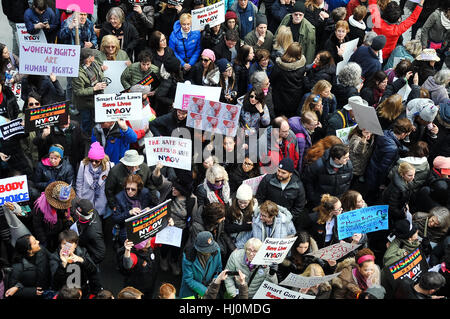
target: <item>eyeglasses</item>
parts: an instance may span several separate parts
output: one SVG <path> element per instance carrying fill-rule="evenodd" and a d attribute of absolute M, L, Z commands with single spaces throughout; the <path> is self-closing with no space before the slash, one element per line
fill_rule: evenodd
<path fill-rule="evenodd" d="M 333 209 L 332 212 L 339 212 L 339 213 L 343 211 L 343 208 L 342 207 L 338 209 Z"/>
<path fill-rule="evenodd" d="M 126 191 L 133 191 L 134 192 L 138 190 L 135 188 L 128 188 L 127 186 Z"/>
<path fill-rule="evenodd" d="M 259 251 L 256 250 L 250 249 L 246 249 L 246 252 L 249 254 L 255 254 Z"/>
<path fill-rule="evenodd" d="M 33 102 L 35 103 L 32 102 L 28 103 L 29 108 L 30 107 L 35 106 L 40 106 L 40 102 Z"/>
<path fill-rule="evenodd" d="M 107 48 L 114 48 L 117 46 L 113 45 L 110 45 L 106 46 L 103 47 Z"/>

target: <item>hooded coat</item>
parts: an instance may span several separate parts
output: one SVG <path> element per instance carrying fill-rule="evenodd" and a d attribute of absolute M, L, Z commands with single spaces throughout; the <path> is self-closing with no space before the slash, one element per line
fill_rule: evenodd
<path fill-rule="evenodd" d="M 259 206 L 255 211 L 252 223 L 252 237 L 260 239 L 263 243 L 266 238 L 283 238 L 292 237 L 296 234 L 296 229 L 293 222 L 293 216 L 289 210 L 282 206 L 278 204 L 278 215 L 274 219 L 270 232 L 269 234 L 267 231 L 266 226 L 261 219 L 261 215 Z"/>
<path fill-rule="evenodd" d="M 63 181 L 69 184 L 74 183 L 74 170 L 69 161 L 63 158 L 58 166 L 55 167 L 51 165 L 48 157 L 42 159 L 37 166 L 35 170 L 34 179 L 35 185 L 37 189 L 41 192 L 45 191 L 45 189 L 51 182 L 58 181 Z"/>
<path fill-rule="evenodd" d="M 303 55 L 301 59 L 291 63 L 283 62 L 280 57 L 276 59 L 274 68 L 270 76 L 270 81 L 272 84 L 273 99 L 275 111 L 276 114 L 282 114 L 288 117 L 295 115 L 297 106 L 304 93 L 304 78 L 306 58 Z"/>
<path fill-rule="evenodd" d="M 442 102 L 445 102 L 449 97 L 448 91 L 447 90 L 446 85 L 442 84 L 441 85 L 437 84 L 436 83 L 433 76 L 429 76 L 425 81 L 422 86 L 422 88 L 426 89 L 429 91 L 431 100 L 433 101 L 436 106 Z"/>
<path fill-rule="evenodd" d="M 179 20 L 174 23 L 172 32 L 169 39 L 169 47 L 173 50 L 175 55 L 180 62 L 182 67 L 187 63 L 192 66 L 197 62 L 199 57 L 201 53 L 201 35 L 200 31 L 191 31 L 187 34 L 187 38 L 183 37 L 180 21 Z"/>
<path fill-rule="evenodd" d="M 310 134 L 306 128 L 302 125 L 300 116 L 294 116 L 296 117 L 291 117 L 288 121 L 290 127 L 296 136 L 297 140 L 299 159 L 297 169 L 301 174 L 303 165 L 303 157 L 306 153 L 308 149 L 312 146 L 312 142 Z"/>
<path fill-rule="evenodd" d="M 383 203 L 389 205 L 389 218 L 390 222 L 395 223 L 395 221 L 406 218 L 405 211 L 405 207 L 408 203 L 413 193 L 412 185 L 408 183 L 400 176 L 398 172 L 394 170 L 389 176 L 390 182 L 387 188 L 383 192 L 382 197 Z"/>

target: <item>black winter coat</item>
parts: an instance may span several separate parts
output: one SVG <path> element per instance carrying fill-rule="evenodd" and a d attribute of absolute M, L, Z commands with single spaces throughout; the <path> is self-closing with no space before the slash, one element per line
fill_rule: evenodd
<path fill-rule="evenodd" d="M 177 129 L 182 128 L 186 128 L 186 119 L 179 121 L 177 117 L 177 110 L 175 109 L 171 111 L 171 112 L 158 117 L 149 123 L 149 128 L 151 132 L 152 132 L 154 136 L 172 136 L 172 132 Z"/>
<path fill-rule="evenodd" d="M 36 253 L 33 257 L 23 258 L 19 262 L 12 264 L 12 271 L 9 278 L 9 288 L 17 285 L 21 288 L 13 295 L 13 298 L 42 298 L 36 295 L 36 288 L 39 287 L 43 290 L 50 290 L 52 277 L 50 271 L 50 254 L 46 248 L 41 246 L 41 250 Z"/>
<path fill-rule="evenodd" d="M 336 64 L 342 61 L 343 61 L 343 57 L 338 55 L 337 45 L 338 46 L 340 46 L 339 42 L 335 34 L 335 32 L 333 32 L 328 39 L 328 40 L 325 41 L 324 46 L 324 50 L 330 52 Z M 344 39 L 342 43 L 344 43 L 349 41 L 349 39 L 348 34 Z"/>
<path fill-rule="evenodd" d="M 308 231 L 309 233 L 314 239 L 317 243 L 319 249 L 323 248 L 323 247 L 339 243 L 337 225 L 336 219 L 333 227 L 331 240 L 327 243 L 325 242 L 326 238 L 326 224 L 318 224 L 317 221 L 319 216 L 317 212 L 313 212 L 308 216 L 310 220 Z"/>
<path fill-rule="evenodd" d="M 29 8 L 29 5 L 28 0 L 2 0 L 2 8 L 4 13 L 10 21 L 17 23 L 24 23 L 24 15 L 25 11 Z"/>
<path fill-rule="evenodd" d="M 337 103 L 337 107 L 338 111 L 340 109 L 347 104 L 348 104 L 348 99 L 352 96 L 356 96 L 360 95 L 356 87 L 350 86 L 344 86 L 343 84 L 337 83 L 339 84 L 333 85 L 331 92 L 335 95 Z"/>
<path fill-rule="evenodd" d="M 405 211 L 405 207 L 408 203 L 413 193 L 412 187 L 407 184 L 399 174 L 397 171 L 394 171 L 392 175 L 389 176 L 390 182 L 387 188 L 383 191 L 382 198 L 384 204 L 389 205 L 389 219 L 392 223 L 392 225 L 398 220 L 406 218 Z"/>
<path fill-rule="evenodd" d="M 24 101 L 26 101 L 30 92 L 33 91 L 37 92 L 42 98 L 41 105 L 47 105 L 63 101 L 65 100 L 65 95 L 64 90 L 58 80 L 52 82 L 49 76 L 40 75 L 41 79 L 37 86 L 34 84 L 30 83 L 28 77 L 24 77 L 22 80 L 21 97 Z"/>
<path fill-rule="evenodd" d="M 74 171 L 72 166 L 67 159 L 62 159 L 60 165 L 56 167 L 45 165 L 42 161 L 38 163 L 37 168 L 36 166 L 34 177 L 34 181 L 36 188 L 40 191 L 44 191 L 47 186 L 52 182 L 57 181 L 63 181 L 69 184 L 74 183 Z"/>
<path fill-rule="evenodd" d="M 2 85 L 2 92 L 4 96 L 4 100 L 6 100 L 6 112 L 5 117 L 11 120 L 13 120 L 17 118 L 20 111 L 17 102 L 17 100 L 14 94 L 10 88 L 4 85 Z"/>
<path fill-rule="evenodd" d="M 62 210 L 57 210 L 57 222 L 53 225 L 45 221 L 43 213 L 37 206 L 33 210 L 32 219 L 33 233 L 36 238 L 42 246 L 46 247 L 50 252 L 54 252 L 58 245 L 58 236 L 62 231 L 70 228 L 72 224 L 71 220 L 66 217 L 66 211 Z"/>
<path fill-rule="evenodd" d="M 307 68 L 306 75 L 304 80 L 305 84 L 305 92 L 310 91 L 319 80 L 326 80 L 332 84 L 333 87 L 336 83 L 336 67 L 333 63 L 322 67 L 318 67 L 308 66 Z"/>
<path fill-rule="evenodd" d="M 126 52 L 129 57 L 133 57 L 133 52 L 138 44 L 139 40 L 139 34 L 135 27 L 131 23 L 124 21 L 122 25 L 123 35 L 122 43 L 121 48 Z M 115 35 L 115 30 L 109 22 L 105 22 L 103 25 L 99 35 L 98 43 L 100 43 L 105 35 Z"/>
<path fill-rule="evenodd" d="M 233 67 L 235 75 L 235 77 L 237 85 L 237 96 L 240 97 L 246 94 L 248 91 L 250 81 L 249 76 L 249 69 L 248 69 L 244 66 L 238 64 L 234 64 Z"/>
<path fill-rule="evenodd" d="M 313 204 L 313 207 L 318 206 L 320 202 L 321 195 L 326 193 L 334 196 L 339 197 L 349 189 L 353 175 L 353 167 L 350 160 L 343 166 L 336 171 L 333 168 L 330 163 L 331 159 L 328 149 L 322 157 L 305 167 L 303 176 L 303 180 L 306 191 L 307 200 Z"/>
<path fill-rule="evenodd" d="M 276 115 L 286 115 L 288 118 L 296 115 L 297 106 L 304 94 L 304 82 L 305 66 L 306 60 L 304 56 L 300 60 L 290 63 L 285 63 L 279 58 L 276 59 L 274 68 L 270 76 L 270 81 L 272 84 L 272 90 L 274 107 Z"/>

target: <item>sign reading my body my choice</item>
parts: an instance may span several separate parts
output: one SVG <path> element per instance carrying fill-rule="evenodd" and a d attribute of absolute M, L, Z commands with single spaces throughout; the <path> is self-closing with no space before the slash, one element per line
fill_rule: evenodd
<path fill-rule="evenodd" d="M 22 175 L 3 179 L 0 180 L 0 205 L 4 205 L 7 202 L 23 202 L 29 200 L 27 177 L 26 175 Z"/>
<path fill-rule="evenodd" d="M 59 44 L 35 43 L 20 43 L 20 74 L 43 75 L 49 75 L 53 73 L 57 76 L 74 77 L 78 77 L 79 68 L 80 46 Z"/>

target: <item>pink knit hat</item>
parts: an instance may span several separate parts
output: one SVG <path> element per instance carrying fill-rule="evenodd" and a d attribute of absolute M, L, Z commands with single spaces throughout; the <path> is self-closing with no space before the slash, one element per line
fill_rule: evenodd
<path fill-rule="evenodd" d="M 209 49 L 204 49 L 201 55 L 202 56 L 209 58 L 212 62 L 215 62 L 215 55 L 213 51 Z"/>
<path fill-rule="evenodd" d="M 105 156 L 104 148 L 101 146 L 99 142 L 95 142 L 91 144 L 88 154 L 89 159 L 94 160 L 102 160 Z"/>

